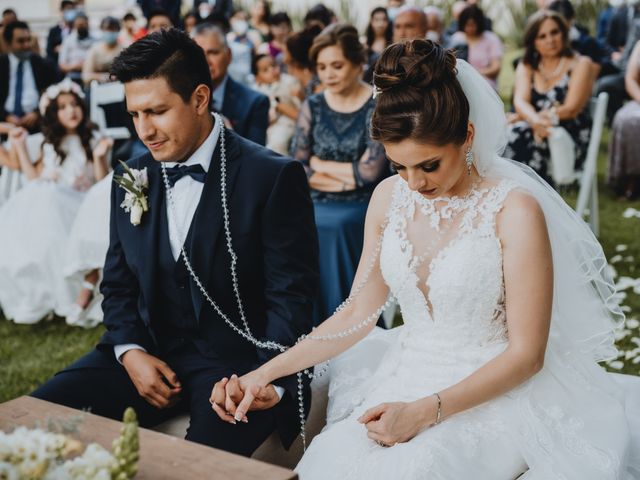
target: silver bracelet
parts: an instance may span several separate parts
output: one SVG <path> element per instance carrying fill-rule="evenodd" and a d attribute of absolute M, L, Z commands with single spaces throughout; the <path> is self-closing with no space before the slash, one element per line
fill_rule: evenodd
<path fill-rule="evenodd" d="M 440 395 L 437 392 L 433 394 L 436 398 L 438 403 L 437 404 L 437 408 L 436 419 L 432 426 L 438 425 L 441 421 L 441 406 L 442 404 Z"/>

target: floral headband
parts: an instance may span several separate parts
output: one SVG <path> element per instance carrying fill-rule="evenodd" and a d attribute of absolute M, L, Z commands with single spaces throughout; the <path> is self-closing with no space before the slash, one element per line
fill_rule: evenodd
<path fill-rule="evenodd" d="M 72 93 L 76 94 L 80 98 L 84 100 L 85 96 L 80 86 L 68 78 L 65 78 L 64 80 L 56 84 L 49 86 L 42 95 L 39 102 L 39 111 L 43 116 L 50 103 L 56 99 L 61 93 Z"/>

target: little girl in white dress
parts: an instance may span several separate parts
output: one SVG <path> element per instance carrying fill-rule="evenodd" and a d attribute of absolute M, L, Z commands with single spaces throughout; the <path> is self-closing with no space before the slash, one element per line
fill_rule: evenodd
<path fill-rule="evenodd" d="M 40 109 L 43 116 L 43 141 L 38 159 L 33 164 L 26 150 L 26 131 L 18 128 L 11 131 L 13 167 L 21 169 L 27 181 L 26 185 L 0 207 L 0 306 L 6 317 L 17 323 L 32 324 L 53 313 L 63 317 L 68 314 L 79 288 L 63 279 L 64 254 L 69 232 L 85 192 L 107 173 L 107 155 L 112 142 L 108 139 L 96 140 L 88 115 L 81 88 L 67 80 L 48 88 L 41 98 Z"/>

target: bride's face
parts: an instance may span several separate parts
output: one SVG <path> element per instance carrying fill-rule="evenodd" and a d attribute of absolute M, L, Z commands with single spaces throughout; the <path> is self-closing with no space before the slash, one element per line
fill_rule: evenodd
<path fill-rule="evenodd" d="M 387 157 L 396 171 L 407 183 L 411 190 L 417 191 L 427 198 L 455 195 L 463 191 L 467 185 L 468 172 L 465 161 L 465 154 L 473 139 L 473 127 L 470 123 L 466 142 L 462 145 L 449 144 L 441 146 L 419 143 L 412 139 L 408 139 L 394 143 L 384 143 Z"/>

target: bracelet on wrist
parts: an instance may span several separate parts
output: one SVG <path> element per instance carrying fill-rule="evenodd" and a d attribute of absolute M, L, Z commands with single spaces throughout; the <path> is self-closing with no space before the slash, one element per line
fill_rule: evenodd
<path fill-rule="evenodd" d="M 435 396 L 437 400 L 437 407 L 436 418 L 434 422 L 433 422 L 431 426 L 439 425 L 438 424 L 442 422 L 441 411 L 441 407 L 442 405 L 441 398 L 438 392 L 434 393 L 433 396 Z"/>

